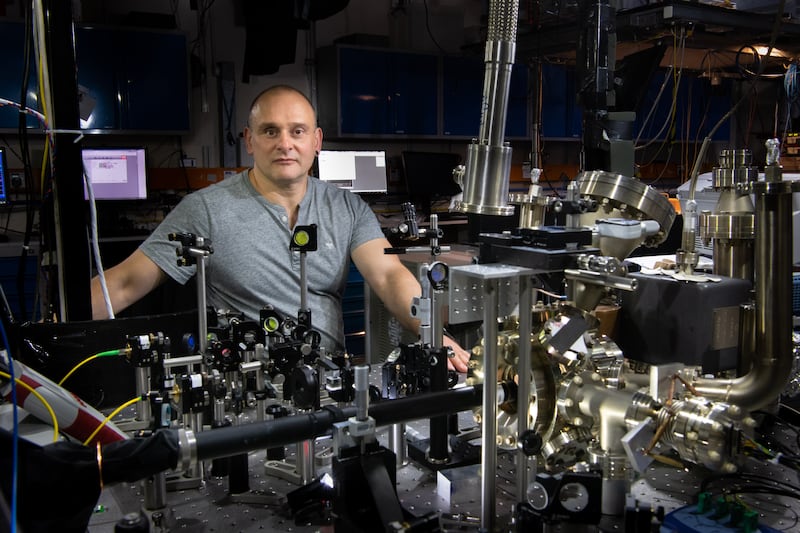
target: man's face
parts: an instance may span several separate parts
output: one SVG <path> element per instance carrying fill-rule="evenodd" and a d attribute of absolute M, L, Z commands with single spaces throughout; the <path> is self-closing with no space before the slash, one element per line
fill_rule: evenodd
<path fill-rule="evenodd" d="M 274 91 L 266 94 L 260 98 L 250 115 L 248 127 L 244 129 L 247 152 L 253 156 L 255 169 L 269 181 L 277 185 L 298 182 L 307 176 L 317 152 L 321 147 L 322 132 L 316 125 L 313 109 L 303 96 L 289 91 Z"/>

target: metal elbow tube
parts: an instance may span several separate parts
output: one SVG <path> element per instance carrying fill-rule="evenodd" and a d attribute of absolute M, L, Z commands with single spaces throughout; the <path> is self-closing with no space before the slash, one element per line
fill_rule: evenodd
<path fill-rule="evenodd" d="M 792 322 L 792 182 L 758 182 L 752 186 L 756 195 L 755 284 L 756 316 L 755 321 L 755 351 L 750 371 L 746 374 L 732 379 L 717 379 L 697 378 L 693 384 L 698 394 L 705 397 L 736 404 L 747 410 L 757 410 L 773 402 L 784 390 L 791 376 L 792 364 L 792 342 L 791 338 Z"/>

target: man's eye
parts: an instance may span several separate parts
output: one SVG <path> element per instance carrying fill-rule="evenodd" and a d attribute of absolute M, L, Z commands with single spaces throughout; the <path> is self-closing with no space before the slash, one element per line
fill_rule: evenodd
<path fill-rule="evenodd" d="M 272 128 L 269 128 L 264 130 L 264 134 L 269 137 L 273 137 L 277 136 L 278 132 L 277 130 Z"/>
<path fill-rule="evenodd" d="M 305 130 L 301 128 L 297 128 L 293 132 L 295 136 L 302 136 L 305 132 Z"/>

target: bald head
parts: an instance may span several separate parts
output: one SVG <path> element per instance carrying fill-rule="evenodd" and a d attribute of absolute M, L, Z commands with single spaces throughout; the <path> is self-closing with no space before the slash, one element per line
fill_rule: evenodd
<path fill-rule="evenodd" d="M 314 118 L 314 122 L 313 126 L 316 127 L 316 113 L 310 100 L 303 92 L 289 85 L 285 85 L 281 84 L 272 86 L 262 91 L 253 99 L 248 116 L 248 127 L 252 128 L 255 122 L 254 118 L 258 116 L 260 106 L 265 102 L 271 98 L 279 95 L 288 94 L 296 95 L 303 99 L 311 110 Z"/>

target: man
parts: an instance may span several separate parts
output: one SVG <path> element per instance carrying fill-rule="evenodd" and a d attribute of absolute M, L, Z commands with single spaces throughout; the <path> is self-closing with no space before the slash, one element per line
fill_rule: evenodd
<path fill-rule="evenodd" d="M 176 265 L 175 245 L 166 238 L 169 233 L 189 232 L 210 240 L 214 249 L 206 270 L 208 303 L 216 308 L 242 312 L 251 319 L 257 318 L 259 309 L 268 304 L 287 315 L 295 316 L 300 306 L 299 253 L 288 250 L 291 235 L 295 225 L 318 225 L 318 250 L 307 254 L 308 307 L 312 310 L 312 326 L 322 333 L 322 345 L 329 349 L 342 348 L 343 336 L 341 300 L 350 258 L 369 285 L 404 327 L 417 332 L 419 323 L 409 315 L 412 297 L 420 295 L 420 284 L 396 256 L 383 253 L 389 245 L 368 205 L 359 197 L 308 176 L 323 139 L 311 103 L 300 91 L 288 86 L 275 86 L 264 91 L 253 101 L 244 134 L 247 152 L 253 156 L 253 168 L 187 196 L 132 255 L 105 273 L 112 309 L 119 311 L 134 303 L 169 277 L 184 283 L 194 274 L 195 268 Z M 108 317 L 98 278 L 92 280 L 92 306 L 94 319 Z M 465 373 L 469 354 L 448 338 L 444 341 L 454 349 L 453 368 Z"/>

